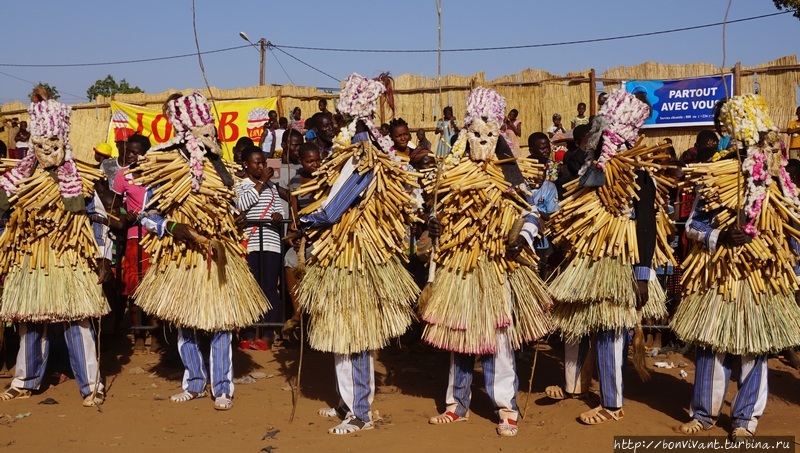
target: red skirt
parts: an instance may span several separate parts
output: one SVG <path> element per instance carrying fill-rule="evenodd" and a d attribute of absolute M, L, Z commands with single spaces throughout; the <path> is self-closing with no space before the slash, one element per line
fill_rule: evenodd
<path fill-rule="evenodd" d="M 138 238 L 128 238 L 126 243 L 125 254 L 122 261 L 122 275 L 123 289 L 122 294 L 128 296 L 133 295 L 141 279 L 150 266 L 149 258 L 149 254 L 140 248 Z"/>

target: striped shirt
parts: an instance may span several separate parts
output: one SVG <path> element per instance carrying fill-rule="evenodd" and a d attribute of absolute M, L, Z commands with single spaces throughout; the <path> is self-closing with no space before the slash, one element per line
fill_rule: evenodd
<path fill-rule="evenodd" d="M 246 178 L 237 184 L 237 196 L 236 204 L 237 208 L 244 212 L 248 221 L 271 220 L 273 214 L 278 213 L 287 218 L 280 201 L 277 189 L 271 182 L 266 184 L 260 193 L 255 188 L 255 182 Z M 246 227 L 244 232 L 247 239 L 247 252 L 262 251 L 281 253 L 280 235 L 275 227 L 266 226 Z M 259 237 L 263 238 L 259 245 Z"/>

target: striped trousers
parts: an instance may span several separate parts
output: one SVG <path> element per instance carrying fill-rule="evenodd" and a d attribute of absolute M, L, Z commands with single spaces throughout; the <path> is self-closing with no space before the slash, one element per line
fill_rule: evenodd
<path fill-rule="evenodd" d="M 573 343 L 566 341 L 564 345 L 565 351 L 565 360 L 564 364 L 565 370 L 565 391 L 572 394 L 580 394 L 588 392 L 591 384 L 592 377 L 594 366 L 594 352 L 591 346 L 591 336 L 583 336 L 578 343 Z"/>
<path fill-rule="evenodd" d="M 19 323 L 20 343 L 14 377 L 10 386 L 31 390 L 38 390 L 45 375 L 49 355 L 50 343 L 48 332 L 48 324 L 40 323 Z M 99 374 L 95 337 L 90 321 L 86 320 L 65 323 L 64 333 L 71 367 L 80 392 L 84 398 L 96 389 L 102 393 L 103 387 Z"/>
<path fill-rule="evenodd" d="M 708 428 L 714 424 L 714 420 L 720 413 L 731 376 L 734 354 L 714 353 L 710 348 L 698 346 L 696 350 L 696 374 L 689 414 Z M 763 414 L 767 402 L 768 388 L 767 378 L 768 362 L 766 355 L 754 356 L 741 356 L 741 368 L 738 383 L 738 390 L 732 401 L 732 428 L 742 427 L 753 433 L 756 429 L 759 417 Z"/>
<path fill-rule="evenodd" d="M 179 353 L 185 369 L 182 384 L 183 389 L 190 392 L 202 393 L 209 381 L 207 371 L 210 373 L 212 396 L 216 397 L 225 394 L 232 396 L 234 391 L 231 340 L 232 342 L 232 331 L 220 331 L 209 333 L 210 339 L 209 363 L 207 368 L 199 344 L 197 330 L 185 328 L 178 328 L 178 345 Z"/>
<path fill-rule="evenodd" d="M 627 329 L 617 329 L 600 331 L 595 334 L 595 347 L 598 375 L 601 397 L 601 403 L 604 408 L 613 409 L 621 408 L 624 404 L 623 395 L 623 383 L 622 372 L 627 356 Z"/>
<path fill-rule="evenodd" d="M 340 399 L 337 410 L 344 418 L 354 416 L 364 422 L 371 422 L 371 405 L 374 399 L 375 390 L 374 369 L 374 351 L 363 351 L 358 353 L 348 354 L 334 354 L 336 378 L 336 388 Z"/>
<path fill-rule="evenodd" d="M 496 354 L 481 355 L 481 363 L 487 392 L 501 420 L 517 420 L 519 411 L 516 399 L 518 387 L 518 381 L 513 347 L 504 332 L 497 335 L 498 341 Z M 461 417 L 467 416 L 471 400 L 471 387 L 475 362 L 475 355 L 456 353 L 451 353 L 450 367 L 446 399 L 447 410 Z"/>

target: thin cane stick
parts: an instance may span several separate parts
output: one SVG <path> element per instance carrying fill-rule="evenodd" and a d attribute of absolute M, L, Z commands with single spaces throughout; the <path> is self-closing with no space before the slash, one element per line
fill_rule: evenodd
<path fill-rule="evenodd" d="M 292 409 L 289 420 L 290 425 L 292 423 L 295 415 L 297 404 L 301 395 L 300 390 L 300 381 L 302 368 L 304 348 L 304 318 L 301 312 L 300 321 L 300 353 L 298 363 L 297 377 L 295 383 L 292 393 Z"/>
<path fill-rule="evenodd" d="M 539 342 L 537 339 L 536 343 L 534 357 L 531 369 L 531 373 L 529 381 L 528 392 L 526 398 L 525 404 L 522 413 L 522 418 L 524 419 L 527 412 L 528 405 L 532 391 L 532 384 L 534 376 L 535 369 L 538 357 L 539 351 Z"/>

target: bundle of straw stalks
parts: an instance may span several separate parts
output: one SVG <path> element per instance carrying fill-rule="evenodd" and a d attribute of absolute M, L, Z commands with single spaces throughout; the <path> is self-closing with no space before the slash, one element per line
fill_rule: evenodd
<path fill-rule="evenodd" d="M 199 235 L 222 244 L 228 259 L 224 266 L 211 257 L 207 248 L 195 243 L 176 242 L 169 233 L 160 238 L 155 233 L 148 233 L 141 241 L 142 250 L 150 254 L 151 266 L 134 294 L 138 305 L 144 310 L 158 317 L 186 327 L 209 331 L 227 330 L 252 324 L 271 308 L 245 261 L 246 250 L 241 243 L 242 235 L 235 225 L 233 203 L 235 195 L 234 189 L 225 185 L 210 162 L 204 161 L 204 179 L 198 192 L 191 191 L 191 180 L 188 161 L 176 151 L 148 153 L 135 171 L 135 183 L 153 188 L 153 195 L 145 211 L 158 211 L 166 220 L 190 225 Z"/>
<path fill-rule="evenodd" d="M 710 346 L 716 351 L 737 354 L 761 354 L 778 351 L 800 343 L 800 310 L 795 302 L 795 293 L 800 288 L 793 267 L 797 259 L 789 240 L 800 240 L 797 221 L 800 211 L 781 191 L 777 181 L 769 185 L 757 222 L 758 235 L 745 245 L 736 247 L 719 242 L 714 253 L 709 253 L 703 244 L 695 243 L 683 263 L 684 274 L 682 280 L 684 296 L 672 323 L 672 327 L 681 339 Z M 690 165 L 685 171 L 687 175 L 686 186 L 698 186 L 697 194 L 705 203 L 703 210 L 714 217 L 714 228 L 722 231 L 736 224 L 741 201 L 745 198 L 745 176 L 740 173 L 740 164 L 735 158 L 716 162 Z"/>
<path fill-rule="evenodd" d="M 552 330 L 548 314 L 551 303 L 545 287 L 536 270 L 537 256 L 527 247 L 517 259 L 506 256 L 506 246 L 518 236 L 522 220 L 532 208 L 527 199 L 527 189 L 514 188 L 505 180 L 501 166 L 507 160 L 475 161 L 464 155 L 453 167 L 442 170 L 438 183 L 433 179 L 425 180 L 425 188 L 431 196 L 438 191 L 442 231 L 434 258 L 437 264 L 429 298 L 420 301 L 419 314 L 427 322 L 422 338 L 432 345 L 447 350 L 472 354 L 496 353 L 498 334 L 507 333 L 515 348 L 525 342 L 534 341 Z M 517 163 L 526 179 L 535 179 L 543 173 L 543 167 L 528 159 L 519 159 Z"/>
<path fill-rule="evenodd" d="M 656 247 L 652 267 L 675 263 L 668 238 L 676 231 L 666 213 L 667 191 L 676 183 L 658 172 L 669 167 L 655 163 L 669 156 L 665 152 L 667 145 L 647 146 L 638 144 L 632 149 L 621 151 L 607 163 L 605 169 L 606 183 L 600 187 L 580 187 L 577 180 L 568 183 L 566 196 L 559 209 L 551 218 L 548 227 L 553 234 L 553 242 L 566 250 L 569 263 L 551 283 L 549 290 L 557 304 L 553 311 L 553 321 L 569 341 L 577 341 L 581 336 L 600 330 L 635 327 L 640 318 L 656 318 L 666 314 L 664 291 L 650 279 L 649 298 L 641 314 L 636 313 L 635 281 L 631 267 L 639 261 L 635 221 L 631 217 L 634 199 L 638 198 L 635 170 L 644 169 L 655 179 L 657 188 Z"/>
<path fill-rule="evenodd" d="M 52 174 L 37 168 L 30 177 L 21 182 L 17 192 L 10 199 L 12 212 L 0 239 L 0 274 L 6 274 L 4 299 L 0 312 L 0 318 L 15 321 L 55 322 L 76 320 L 101 316 L 110 310 L 97 282 L 96 261 L 99 251 L 89 219 L 85 212 L 69 212 L 65 210 L 58 184 Z M 93 196 L 95 182 L 104 177 L 101 171 L 76 161 L 85 198 Z M 8 171 L 16 161 L 3 160 L 0 171 Z"/>
<path fill-rule="evenodd" d="M 414 315 L 411 306 L 420 290 L 403 265 L 403 244 L 409 224 L 422 221 L 415 215 L 416 206 L 406 189 L 417 185 L 421 174 L 405 170 L 404 161 L 397 162 L 368 142 L 338 148 L 333 158 L 323 164 L 311 180 L 295 191 L 294 195 L 310 193 L 316 200 L 299 213 L 308 214 L 318 210 L 347 165 L 354 165 L 357 174 L 373 173 L 373 180 L 361 195 L 359 203 L 350 207 L 336 223 L 329 227 L 311 228 L 306 233 L 313 246 L 306 273 L 296 289 L 301 310 L 310 314 L 309 343 L 317 350 L 346 354 L 381 348 L 408 328 Z"/>

